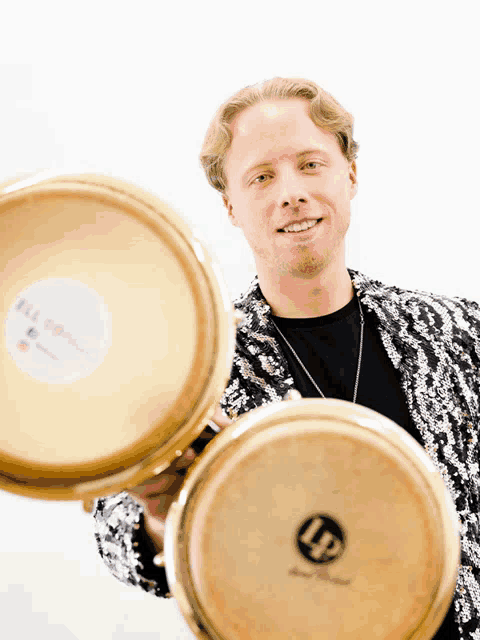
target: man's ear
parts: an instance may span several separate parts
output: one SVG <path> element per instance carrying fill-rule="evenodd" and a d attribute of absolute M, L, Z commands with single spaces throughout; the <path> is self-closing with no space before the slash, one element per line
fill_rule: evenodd
<path fill-rule="evenodd" d="M 227 196 L 224 194 L 222 197 L 224 205 L 226 208 L 228 212 L 228 217 L 233 226 L 238 226 L 238 224 L 235 217 L 233 213 L 233 208 L 229 201 Z"/>
<path fill-rule="evenodd" d="M 352 186 L 351 189 L 351 198 L 353 198 L 356 194 L 358 190 L 358 182 L 356 162 L 357 161 L 353 160 L 350 166 L 349 173 L 349 177 L 351 181 Z"/>

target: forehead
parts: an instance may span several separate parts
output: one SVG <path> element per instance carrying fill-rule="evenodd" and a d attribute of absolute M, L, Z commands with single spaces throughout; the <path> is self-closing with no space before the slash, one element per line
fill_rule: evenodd
<path fill-rule="evenodd" d="M 244 110 L 235 117 L 230 125 L 233 136 L 232 142 L 226 158 L 226 164 L 245 167 L 259 161 L 273 161 L 277 158 L 295 154 L 310 148 L 315 148 L 334 153 L 340 149 L 334 135 L 318 127 L 310 118 L 308 101 L 303 99 L 288 99 L 263 102 L 252 106 Z"/>

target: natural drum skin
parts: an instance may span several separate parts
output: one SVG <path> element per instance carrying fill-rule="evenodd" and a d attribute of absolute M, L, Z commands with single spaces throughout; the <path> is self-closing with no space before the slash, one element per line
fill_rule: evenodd
<path fill-rule="evenodd" d="M 47 173 L 0 185 L 0 264 L 1 278 L 0 395 L 2 399 L 0 429 L 0 488 L 42 499 L 88 499 L 133 486 L 164 469 L 203 430 L 222 394 L 230 372 L 234 341 L 233 312 L 224 283 L 204 248 L 180 218 L 162 201 L 134 185 L 102 175 Z"/>
<path fill-rule="evenodd" d="M 196 637 L 211 640 L 364 640 L 368 638 L 395 640 L 432 638 L 442 621 L 453 597 L 460 551 L 458 525 L 453 502 L 433 464 L 418 443 L 392 421 L 367 408 L 336 399 L 303 399 L 272 405 L 248 413 L 213 439 L 190 471 L 178 499 L 170 509 L 166 522 L 165 557 L 169 585 Z"/>

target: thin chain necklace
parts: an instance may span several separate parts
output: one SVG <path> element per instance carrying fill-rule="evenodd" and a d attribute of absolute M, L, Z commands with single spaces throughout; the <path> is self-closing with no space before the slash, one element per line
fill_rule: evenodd
<path fill-rule="evenodd" d="M 360 314 L 361 329 L 360 340 L 360 345 L 358 358 L 355 384 L 353 398 L 353 403 L 355 403 L 357 398 L 357 394 L 360 372 L 363 349 L 364 327 L 364 317 L 362 308 L 357 297 Z M 271 319 L 276 329 L 286 344 L 289 348 L 300 365 L 319 394 L 324 398 L 326 397 L 314 380 L 313 378 L 289 342 L 276 324 L 272 317 Z"/>

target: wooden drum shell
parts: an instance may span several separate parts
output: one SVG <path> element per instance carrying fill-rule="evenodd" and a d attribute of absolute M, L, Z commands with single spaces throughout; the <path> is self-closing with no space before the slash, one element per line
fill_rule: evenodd
<path fill-rule="evenodd" d="M 302 399 L 272 405 L 249 412 L 217 436 L 191 468 L 179 497 L 168 513 L 165 537 L 165 561 L 169 586 L 193 632 L 200 638 L 212 640 L 304 640 L 308 638 L 362 640 L 366 638 L 429 640 L 438 629 L 449 607 L 455 587 L 460 550 L 457 518 L 451 497 L 422 447 L 399 426 L 372 410 L 344 401 L 332 399 Z M 319 548 L 324 557 L 311 557 Z"/>
<path fill-rule="evenodd" d="M 89 499 L 134 486 L 165 468 L 203 429 L 216 408 L 229 376 L 234 346 L 233 310 L 220 273 L 203 246 L 177 214 L 160 199 L 127 182 L 100 175 L 48 172 L 0 185 L 1 324 L 3 329 L 0 339 L 2 414 L 0 437 L 0 488 L 27 496 L 44 499 Z M 80 318 L 85 308 L 74 309 L 76 293 L 89 307 L 90 317 Z M 82 324 L 95 327 L 82 336 Z M 62 298 L 69 298 L 67 306 L 62 308 Z"/>

